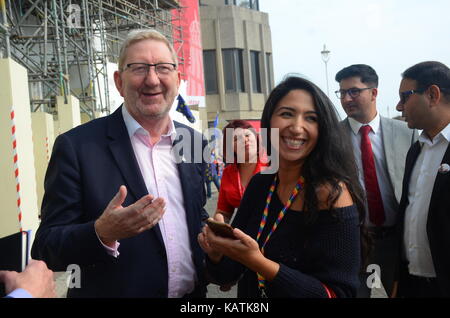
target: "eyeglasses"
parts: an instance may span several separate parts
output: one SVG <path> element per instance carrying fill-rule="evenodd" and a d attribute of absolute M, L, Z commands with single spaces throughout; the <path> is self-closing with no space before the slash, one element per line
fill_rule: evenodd
<path fill-rule="evenodd" d="M 346 97 L 344 96 L 348 93 L 350 97 L 355 98 L 359 96 L 361 92 L 361 91 L 371 89 L 375 87 L 368 87 L 366 88 L 351 88 L 347 90 L 342 89 L 337 91 L 335 91 L 337 98 L 342 99 Z"/>
<path fill-rule="evenodd" d="M 417 93 L 421 93 L 424 91 L 414 90 L 407 90 L 409 91 L 400 92 L 400 102 L 401 104 L 405 104 L 410 96 L 413 94 Z"/>
<path fill-rule="evenodd" d="M 176 64 L 172 63 L 158 63 L 154 64 L 140 63 L 129 63 L 131 64 L 127 64 L 125 69 L 123 70 L 130 70 L 130 71 L 133 75 L 140 76 L 147 76 L 151 67 L 153 66 L 158 77 L 162 77 L 167 76 L 173 72 L 176 68 Z"/>

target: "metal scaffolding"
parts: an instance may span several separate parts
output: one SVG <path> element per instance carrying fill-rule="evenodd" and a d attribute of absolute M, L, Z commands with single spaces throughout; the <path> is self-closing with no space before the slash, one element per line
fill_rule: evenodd
<path fill-rule="evenodd" d="M 94 118 L 96 112 L 109 113 L 110 105 L 108 78 L 108 62 L 117 63 L 120 43 L 130 30 L 140 28 L 155 28 L 165 35 L 174 43 L 182 43 L 181 31 L 174 21 L 178 20 L 181 10 L 177 0 L 47 0 L 0 0 L 0 51 L 4 57 L 10 57 L 28 69 L 31 109 L 35 111 L 42 107 L 44 111 L 55 113 L 56 96 L 62 96 L 66 99 L 69 93 L 79 99 L 81 111 Z M 181 55 L 180 60 L 184 60 Z"/>

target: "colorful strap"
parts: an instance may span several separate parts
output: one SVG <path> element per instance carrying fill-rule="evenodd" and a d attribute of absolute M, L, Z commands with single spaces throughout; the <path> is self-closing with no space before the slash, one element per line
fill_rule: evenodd
<path fill-rule="evenodd" d="M 277 228 L 279 224 L 285 215 L 287 210 L 291 205 L 295 198 L 299 192 L 303 187 L 304 183 L 304 179 L 301 175 L 288 200 L 281 211 L 279 212 L 278 216 L 264 242 L 261 247 L 261 251 L 264 255 L 264 249 L 266 245 L 270 238 Z M 260 237 L 265 227 L 267 220 L 268 213 L 273 194 L 275 191 L 278 175 L 276 175 L 270 188 L 268 195 L 266 199 L 266 204 L 260 224 L 256 240 L 259 244 Z M 262 295 L 265 295 L 264 291 L 265 285 L 265 280 L 263 276 L 257 273 L 258 279 L 258 285 Z"/>

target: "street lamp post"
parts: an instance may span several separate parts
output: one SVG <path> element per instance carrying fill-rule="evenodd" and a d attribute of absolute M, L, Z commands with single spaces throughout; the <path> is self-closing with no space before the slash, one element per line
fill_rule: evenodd
<path fill-rule="evenodd" d="M 321 52 L 322 60 L 324 61 L 325 67 L 326 82 L 327 88 L 327 95 L 329 98 L 329 89 L 328 78 L 327 63 L 330 57 L 330 55 L 331 51 L 327 50 L 325 43 Z"/>

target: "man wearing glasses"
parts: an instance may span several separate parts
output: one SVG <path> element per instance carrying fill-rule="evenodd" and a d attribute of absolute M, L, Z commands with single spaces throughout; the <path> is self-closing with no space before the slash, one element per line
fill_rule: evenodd
<path fill-rule="evenodd" d="M 42 206 L 42 222 L 37 232 L 32 251 L 33 258 L 45 260 L 51 269 L 64 272 L 69 264 L 77 264 L 80 268 L 79 284 L 68 290 L 68 297 L 204 297 L 206 290 L 203 274 L 204 255 L 197 242 L 203 219 L 209 217 L 204 208 L 206 201 L 204 182 L 206 163 L 201 158 L 199 163 L 193 162 L 194 152 L 185 150 L 182 161 L 176 158 L 175 145 L 182 144 L 181 149 L 195 150 L 193 145 L 206 145 L 202 135 L 170 118 L 169 111 L 177 94 L 180 83 L 180 73 L 177 68 L 177 57 L 171 43 L 156 30 L 138 30 L 130 33 L 123 43 L 120 51 L 118 69 L 114 74 L 115 84 L 125 103 L 111 115 L 87 123 L 59 136 L 55 142 L 45 181 L 45 193 Z"/>
<path fill-rule="evenodd" d="M 375 264 L 375 267 L 362 268 L 361 286 L 358 292 L 358 297 L 366 298 L 371 296 L 371 288 L 379 286 L 372 279 L 376 273 L 379 277 L 388 296 L 394 292 L 394 271 L 399 258 L 396 241 L 395 228 L 398 217 L 398 208 L 401 196 L 403 175 L 406 155 L 409 148 L 416 139 L 416 132 L 409 129 L 404 122 L 383 117 L 377 112 L 378 76 L 372 67 L 362 64 L 347 66 L 337 73 L 335 78 L 341 88 L 336 93 L 348 117 L 342 123 L 343 127 L 350 137 L 353 146 L 355 158 L 360 172 L 360 182 L 366 191 L 367 200 L 366 221 L 370 235 L 373 239 L 372 252 L 366 264 Z"/>
<path fill-rule="evenodd" d="M 414 128 L 423 130 L 417 142 L 412 146 L 407 155 L 402 198 L 400 203 L 402 251 L 402 261 L 400 265 L 399 296 L 404 297 L 450 297 L 450 159 L 450 69 L 442 63 L 433 61 L 419 63 L 407 69 L 402 75 L 402 79 L 399 90 L 400 100 L 397 106 L 397 110 L 402 112 L 410 128 Z"/>

